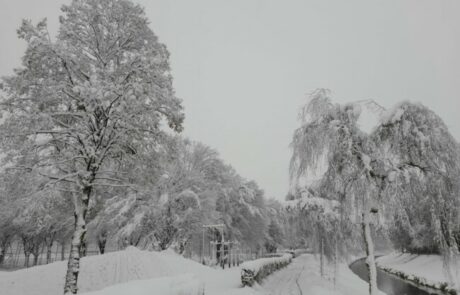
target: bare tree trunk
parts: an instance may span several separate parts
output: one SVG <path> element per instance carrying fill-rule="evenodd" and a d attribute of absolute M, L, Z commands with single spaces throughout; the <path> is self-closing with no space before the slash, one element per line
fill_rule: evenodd
<path fill-rule="evenodd" d="M 33 253 L 33 266 L 36 266 L 38 263 L 39 254 L 35 253 Z"/>
<path fill-rule="evenodd" d="M 17 266 L 18 266 L 19 258 L 21 251 L 21 244 L 18 242 L 16 246 L 16 248 L 14 260 L 14 264 L 12 265 Z"/>
<path fill-rule="evenodd" d="M 29 266 L 29 260 L 31 252 L 30 240 L 26 237 L 24 236 L 22 237 L 23 249 L 24 254 L 25 258 L 24 265 L 27 269 Z"/>
<path fill-rule="evenodd" d="M 377 295 L 378 290 L 377 287 L 377 273 L 375 260 L 374 253 L 374 247 L 370 229 L 369 210 L 368 206 L 364 206 L 364 212 L 362 215 L 362 227 L 365 245 L 367 259 L 366 257 L 366 264 L 368 269 L 369 279 L 369 295 Z"/>
<path fill-rule="evenodd" d="M 85 220 L 88 207 L 89 199 L 91 192 L 91 187 L 86 187 L 83 191 L 83 195 L 80 196 L 74 193 L 74 198 L 75 210 L 74 214 L 75 218 L 75 228 L 72 239 L 70 253 L 69 257 L 64 289 L 64 294 L 76 294 L 78 290 L 77 285 L 78 278 L 80 266 L 80 260 L 82 247 L 85 247 L 86 231 L 87 233 L 86 224 L 86 220 Z"/>
<path fill-rule="evenodd" d="M 0 254 L 0 264 L 1 266 L 4 262 L 4 258 L 5 260 L 7 246 L 6 245 L 2 245 L 1 247 Z"/>
<path fill-rule="evenodd" d="M 323 238 L 321 238 L 320 243 L 320 274 L 322 278 L 324 275 L 324 243 Z"/>
<path fill-rule="evenodd" d="M 51 263 L 51 259 L 52 249 L 53 242 L 51 239 L 51 242 L 47 243 L 47 249 L 46 260 L 46 264 L 47 264 Z"/>
<path fill-rule="evenodd" d="M 40 255 L 40 243 L 38 242 L 38 238 L 37 240 L 32 240 L 32 252 L 31 250 L 33 257 L 33 266 L 36 266 L 38 264 L 38 260 Z"/>
<path fill-rule="evenodd" d="M 337 238 L 336 236 L 334 243 L 334 288 L 336 288 L 338 275 L 338 245 Z"/>
<path fill-rule="evenodd" d="M 50 232 L 46 234 L 44 241 L 44 248 L 46 245 L 46 264 L 47 264 L 51 263 L 52 257 L 52 247 L 54 243 L 56 235 L 56 232 L 52 231 L 50 231 Z"/>
<path fill-rule="evenodd" d="M 56 242 L 56 249 L 54 255 L 54 261 L 57 261 L 58 260 L 57 256 L 58 258 L 59 248 L 57 240 Z"/>
<path fill-rule="evenodd" d="M 107 240 L 105 235 L 101 236 L 100 236 L 98 240 L 98 246 L 100 254 L 104 254 L 105 250 L 106 242 Z"/>
<path fill-rule="evenodd" d="M 24 265 L 27 269 L 29 267 L 29 263 L 30 253 L 25 253 L 25 258 Z"/>
<path fill-rule="evenodd" d="M 87 242 L 85 238 L 82 242 L 81 240 L 80 253 L 80 257 L 86 257 L 87 255 Z"/>
<path fill-rule="evenodd" d="M 65 260 L 65 243 L 64 240 L 61 244 L 61 261 Z"/>

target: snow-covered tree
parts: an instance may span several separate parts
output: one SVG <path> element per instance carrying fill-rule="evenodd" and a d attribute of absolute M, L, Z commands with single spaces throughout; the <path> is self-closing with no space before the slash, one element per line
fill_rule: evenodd
<path fill-rule="evenodd" d="M 280 226 L 277 222 L 276 220 L 271 220 L 268 226 L 267 234 L 267 238 L 266 241 L 264 245 L 268 253 L 273 253 L 277 251 L 278 247 L 282 244 L 283 240 L 283 234 Z"/>
<path fill-rule="evenodd" d="M 348 214 L 360 217 L 369 273 L 369 282 L 370 294 L 376 294 L 377 290 L 376 281 L 376 267 L 374 257 L 374 248 L 371 235 L 371 219 L 372 201 L 376 198 L 377 185 L 376 181 L 372 176 L 371 158 L 374 150 L 368 136 L 359 129 L 357 123 L 361 110 L 358 104 L 341 105 L 332 103 L 328 90 L 320 89 L 312 93 L 309 103 L 300 112 L 301 126 L 295 132 L 291 146 L 293 150 L 290 169 L 293 183 L 298 183 L 299 179 L 310 176 L 308 174 L 318 169 L 318 165 L 323 164 L 322 160 L 325 159 L 326 170 L 317 188 L 319 195 L 342 202 Z"/>
<path fill-rule="evenodd" d="M 325 260 L 327 259 L 334 262 L 334 271 L 338 271 L 339 250 L 344 250 L 343 247 L 339 247 L 339 243 L 342 244 L 347 241 L 344 237 L 351 234 L 349 231 L 345 232 L 345 227 L 340 222 L 340 203 L 335 200 L 318 197 L 311 193 L 311 189 L 302 193 L 297 193 L 298 197 L 293 200 L 287 201 L 285 206 L 286 210 L 298 220 L 298 227 L 297 234 L 308 237 L 310 247 L 315 248 L 320 255 L 320 272 L 321 276 L 325 275 Z M 334 272 L 334 280 L 338 273 Z"/>
<path fill-rule="evenodd" d="M 16 229 L 13 224 L 13 221 L 16 216 L 17 209 L 15 199 L 12 195 L 12 192 L 15 185 L 11 182 L 16 178 L 9 175 L 4 172 L 6 171 L 1 171 L 0 176 L 0 266 L 3 264 L 6 257 L 7 250 L 11 245 L 16 234 Z"/>
<path fill-rule="evenodd" d="M 160 202 L 164 207 L 158 209 L 158 218 L 153 218 L 152 224 L 158 225 L 154 231 L 157 240 L 164 247 L 168 247 L 172 244 L 181 252 L 201 243 L 201 225 L 221 223 L 226 224 L 225 239 L 239 240 L 247 246 L 262 246 L 266 231 L 265 207 L 263 193 L 255 182 L 247 181 L 240 177 L 233 168 L 227 165 L 218 157 L 218 153 L 204 144 L 186 139 L 176 138 L 169 147 L 169 154 L 170 158 L 164 168 L 164 173 L 158 183 Z M 255 226 L 262 226 L 256 230 Z M 198 251 L 203 250 L 199 246 Z M 186 199 L 189 204 L 185 204 Z"/>
<path fill-rule="evenodd" d="M 368 101 L 366 107 L 378 108 L 379 123 L 370 134 L 362 132 L 357 124 L 363 102 L 358 102 L 341 105 L 332 103 L 327 90 L 318 90 L 313 93 L 310 101 L 301 111 L 302 125 L 295 132 L 292 144 L 291 177 L 295 186 L 319 168 L 325 170 L 322 176 L 314 185 L 320 196 L 341 201 L 341 211 L 355 216 L 360 215 L 370 276 L 370 293 L 376 293 L 371 220 L 375 218 L 374 227 L 380 226 L 383 221 L 392 238 L 396 240 L 395 245 L 410 250 L 418 249 L 424 251 L 438 247 L 443 255 L 449 277 L 452 279 L 454 257 L 458 256 L 458 247 L 455 236 L 459 215 L 459 199 L 460 159 L 459 146 L 439 117 L 422 105 L 405 102 L 388 111 Z M 342 213 L 341 218 L 342 226 L 353 221 L 344 219 Z M 373 212 L 379 212 L 379 218 L 371 217 Z"/>
<path fill-rule="evenodd" d="M 455 281 L 456 264 L 459 246 L 454 233 L 459 223 L 460 213 L 460 155 L 457 143 L 440 117 L 423 105 L 407 102 L 403 102 L 387 112 L 381 123 L 373 133 L 372 138 L 380 148 L 387 167 L 387 174 L 381 173 L 385 179 L 386 187 L 384 191 L 387 200 L 391 200 L 393 216 L 388 219 L 397 222 L 393 226 L 393 232 L 403 230 L 407 232 L 407 244 L 403 245 L 409 250 L 426 251 L 437 247 L 443 256 L 445 267 L 450 283 L 456 285 L 460 283 Z"/>
<path fill-rule="evenodd" d="M 162 122 L 167 121 L 169 126 L 176 131 L 181 131 L 183 116 L 180 102 L 174 94 L 168 61 L 169 53 L 151 30 L 143 9 L 127 0 L 74 0 L 71 4 L 63 6 L 59 32 L 55 40 L 49 36 L 44 19 L 35 26 L 29 21 L 24 21 L 18 32 L 19 37 L 27 41 L 27 49 L 22 59 L 22 67 L 16 70 L 14 75 L 4 79 L 3 89 L 7 96 L 2 102 L 2 110 L 10 113 L 1 125 L 2 135 L 2 149 L 8 153 L 8 159 L 13 159 L 27 152 L 35 154 L 35 160 L 31 167 L 50 179 L 48 186 L 53 185 L 55 189 L 72 191 L 75 209 L 75 228 L 65 285 L 65 294 L 77 293 L 80 253 L 85 242 L 86 230 L 86 215 L 93 190 L 97 186 L 120 184 L 123 180 L 117 173 L 120 161 L 137 155 L 145 147 L 156 145 L 162 136 Z"/>
<path fill-rule="evenodd" d="M 2 198 L 0 202 L 0 267 L 4 262 L 6 255 L 7 249 L 10 247 L 17 232 L 13 224 L 13 222 L 15 215 L 15 211 L 10 204 L 6 203 L 6 201 Z"/>

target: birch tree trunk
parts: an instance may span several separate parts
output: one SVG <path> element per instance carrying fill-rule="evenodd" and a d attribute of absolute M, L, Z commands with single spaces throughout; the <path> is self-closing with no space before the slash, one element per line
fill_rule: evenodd
<path fill-rule="evenodd" d="M 366 264 L 368 269 L 369 281 L 369 295 L 377 295 L 378 290 L 377 287 L 377 273 L 375 260 L 374 253 L 374 247 L 372 239 L 370 227 L 369 208 L 366 206 L 364 206 L 364 211 L 362 215 L 362 227 L 365 246 L 366 252 Z"/>
<path fill-rule="evenodd" d="M 78 290 L 77 285 L 78 278 L 80 267 L 81 249 L 85 242 L 87 229 L 86 228 L 86 214 L 88 209 L 89 197 L 91 193 L 91 187 L 86 187 L 83 191 L 84 193 L 80 196 L 76 194 L 73 195 L 74 199 L 75 209 L 74 215 L 75 219 L 75 229 L 72 238 L 71 242 L 71 246 L 66 275 L 65 280 L 64 291 L 64 295 L 71 294 L 76 294 Z"/>

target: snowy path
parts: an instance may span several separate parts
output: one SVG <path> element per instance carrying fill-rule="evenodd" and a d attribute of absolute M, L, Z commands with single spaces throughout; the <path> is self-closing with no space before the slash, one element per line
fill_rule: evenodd
<path fill-rule="evenodd" d="M 263 294 L 272 295 L 349 295 L 354 295 L 367 294 L 367 284 L 354 274 L 351 271 L 346 264 L 340 265 L 337 285 L 335 288 L 332 279 L 321 278 L 319 274 L 319 263 L 313 255 L 306 254 L 294 259 L 292 263 L 285 268 L 269 276 L 262 284 L 260 288 Z"/>
<path fill-rule="evenodd" d="M 326 285 L 330 282 L 325 281 L 321 284 L 321 279 L 312 268 L 316 266 L 316 262 L 312 255 L 303 255 L 295 259 L 294 259 L 292 263 L 285 268 L 275 273 L 266 279 L 266 281 L 261 285 L 267 295 L 300 295 L 313 294 L 309 288 L 309 282 L 314 281 L 316 282 L 312 285 Z"/>

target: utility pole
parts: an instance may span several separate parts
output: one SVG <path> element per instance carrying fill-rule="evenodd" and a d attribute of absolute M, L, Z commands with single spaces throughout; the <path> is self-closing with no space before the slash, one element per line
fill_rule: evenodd
<path fill-rule="evenodd" d="M 225 225 L 223 224 L 210 224 L 208 225 L 203 225 L 203 237 L 202 235 L 203 243 L 202 250 L 203 256 L 202 261 L 204 261 L 204 231 L 206 228 L 210 228 L 220 230 L 221 234 L 221 240 L 220 257 L 218 263 L 221 263 L 223 258 L 224 252 L 224 229 Z M 216 245 L 218 244 L 217 242 Z"/>
<path fill-rule="evenodd" d="M 224 248 L 224 234 L 223 227 L 221 227 L 221 247 L 220 249 L 221 253 L 220 257 L 221 263 L 223 270 L 225 267 L 225 262 L 224 257 L 225 253 Z"/>

